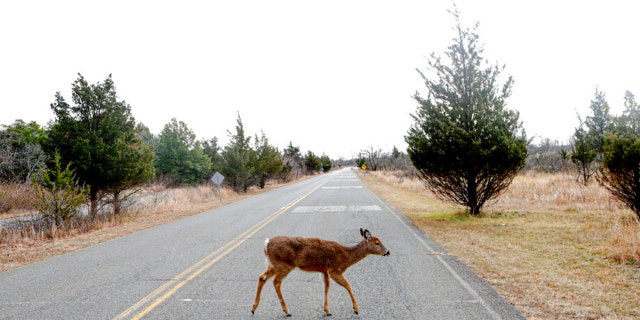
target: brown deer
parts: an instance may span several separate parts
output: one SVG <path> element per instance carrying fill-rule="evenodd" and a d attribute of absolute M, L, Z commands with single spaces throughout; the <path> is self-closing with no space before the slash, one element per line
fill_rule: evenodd
<path fill-rule="evenodd" d="M 363 240 L 355 246 L 348 247 L 335 242 L 316 238 L 307 238 L 282 236 L 274 237 L 265 241 L 264 251 L 268 265 L 265 272 L 260 275 L 254 304 L 252 308 L 252 315 L 258 307 L 263 286 L 268 279 L 274 276 L 273 284 L 283 310 L 287 316 L 291 316 L 281 292 L 281 285 L 283 280 L 291 271 L 297 267 L 304 271 L 322 273 L 324 280 L 324 310 L 326 315 L 330 316 L 327 297 L 330 284 L 329 277 L 347 290 L 352 300 L 354 313 L 358 314 L 359 309 L 350 284 L 343 275 L 346 269 L 370 254 L 386 256 L 390 254 L 381 241 L 367 230 L 360 229 Z"/>

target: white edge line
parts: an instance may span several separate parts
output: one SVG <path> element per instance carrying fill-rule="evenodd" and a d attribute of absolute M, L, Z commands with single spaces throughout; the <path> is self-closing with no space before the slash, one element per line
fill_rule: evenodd
<path fill-rule="evenodd" d="M 495 311 L 489 305 L 459 274 L 440 256 L 436 255 L 435 257 L 439 260 L 457 281 L 480 303 L 492 317 L 494 319 L 502 319 L 502 317 Z M 393 215 L 397 219 L 401 222 L 401 224 L 407 228 L 416 239 L 430 251 L 433 252 L 435 251 L 418 235 L 414 229 L 410 228 L 402 218 L 398 216 L 398 213 L 394 210 L 385 202 L 380 199 L 377 194 L 371 192 Z"/>

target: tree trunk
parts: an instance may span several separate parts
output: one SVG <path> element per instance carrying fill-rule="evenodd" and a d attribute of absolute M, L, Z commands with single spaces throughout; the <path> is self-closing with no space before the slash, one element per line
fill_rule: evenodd
<path fill-rule="evenodd" d="M 120 191 L 114 191 L 113 196 L 114 215 L 116 216 L 120 214 L 121 209 L 121 205 L 120 196 L 119 198 Z"/>
<path fill-rule="evenodd" d="M 636 215 L 637 219 L 640 223 L 640 169 L 636 167 L 636 168 L 633 169 L 633 174 L 634 202 L 632 208 L 631 208 Z"/>
<path fill-rule="evenodd" d="M 98 195 L 98 193 L 91 188 L 90 195 L 90 208 L 89 215 L 92 221 L 97 217 Z"/>
<path fill-rule="evenodd" d="M 477 184 L 476 180 L 477 174 L 469 174 L 467 181 L 467 198 L 468 202 L 467 205 L 469 209 L 470 215 L 474 216 L 480 213 L 481 206 L 478 205 Z"/>

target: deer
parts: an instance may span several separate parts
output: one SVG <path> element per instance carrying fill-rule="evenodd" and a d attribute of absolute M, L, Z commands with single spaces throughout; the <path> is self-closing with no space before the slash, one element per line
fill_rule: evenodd
<path fill-rule="evenodd" d="M 328 304 L 328 293 L 331 279 L 346 289 L 352 301 L 354 313 L 358 315 L 359 309 L 350 284 L 343 275 L 347 269 L 370 254 L 384 256 L 388 256 L 391 252 L 386 249 L 378 237 L 372 236 L 369 230 L 360 228 L 360 234 L 364 239 L 354 246 L 348 247 L 333 241 L 314 238 L 279 236 L 265 239 L 264 250 L 267 266 L 265 271 L 259 275 L 256 297 L 251 311 L 253 315 L 259 305 L 262 288 L 269 278 L 274 277 L 273 284 L 283 311 L 287 317 L 292 316 L 282 295 L 281 288 L 282 282 L 289 273 L 296 268 L 309 272 L 318 272 L 323 274 L 324 286 L 324 311 L 327 316 L 331 316 Z"/>

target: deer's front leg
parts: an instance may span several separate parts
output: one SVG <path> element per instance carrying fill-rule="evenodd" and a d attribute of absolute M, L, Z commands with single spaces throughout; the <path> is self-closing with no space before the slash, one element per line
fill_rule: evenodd
<path fill-rule="evenodd" d="M 324 272 L 323 274 L 324 284 L 324 309 L 325 313 L 327 316 L 331 316 L 331 314 L 329 310 L 328 301 L 328 294 L 330 285 L 330 281 L 328 272 Z"/>
<path fill-rule="evenodd" d="M 348 292 L 351 298 L 353 305 L 353 309 L 356 315 L 357 313 L 358 315 L 359 309 L 354 294 L 352 293 L 352 289 L 349 282 L 346 279 L 342 274 L 338 275 L 333 275 L 332 273 L 331 277 L 334 281 L 345 288 Z"/>

